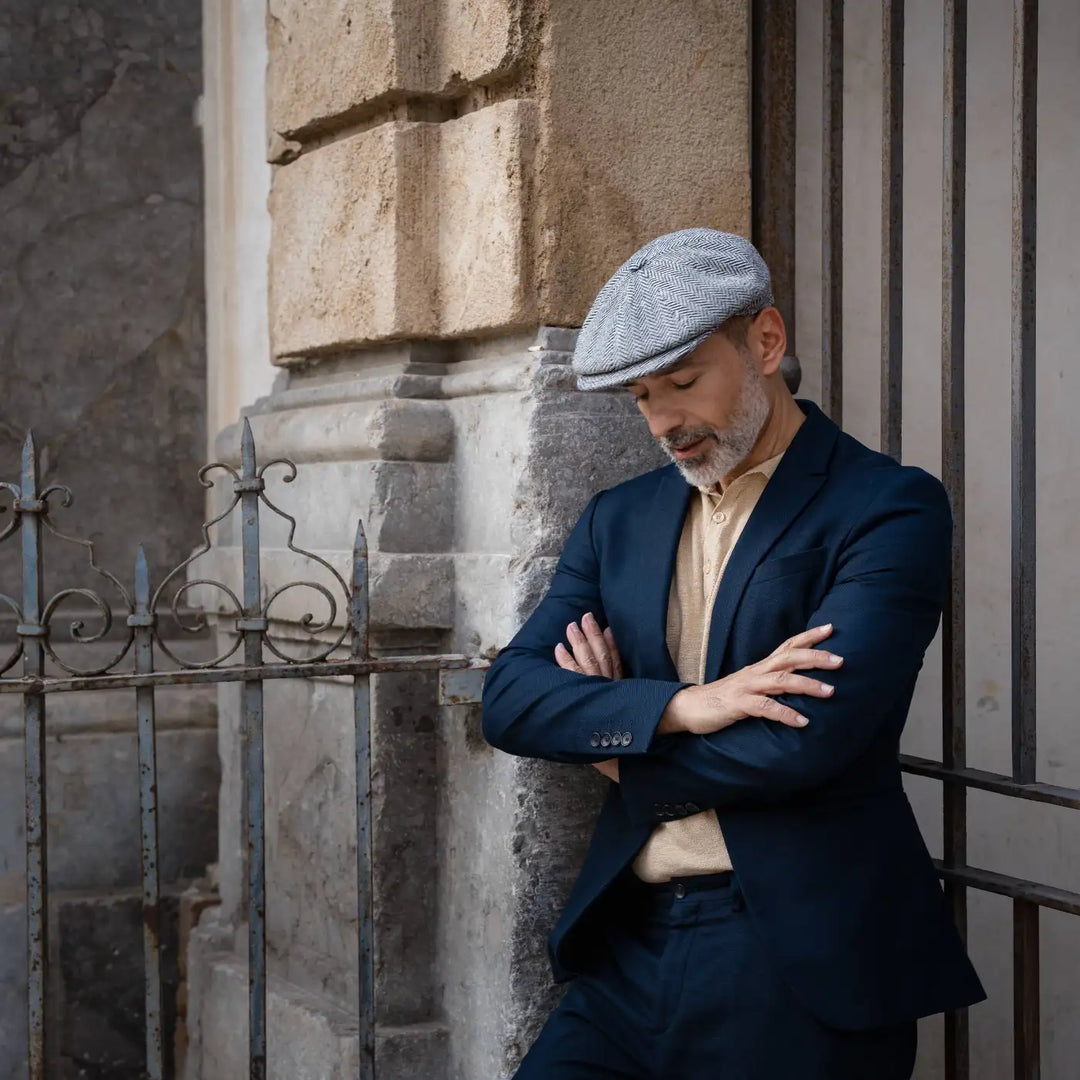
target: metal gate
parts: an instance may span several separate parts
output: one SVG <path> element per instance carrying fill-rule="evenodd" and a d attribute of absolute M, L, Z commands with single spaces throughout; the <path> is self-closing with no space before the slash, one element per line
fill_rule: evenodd
<path fill-rule="evenodd" d="M 25 439 L 19 483 L 0 483 L 11 500 L 12 519 L 0 532 L 0 543 L 13 537 L 22 544 L 22 600 L 0 592 L 0 600 L 17 618 L 17 644 L 0 659 L 0 693 L 22 695 L 24 716 L 29 1080 L 45 1080 L 47 1027 L 52 1021 L 46 995 L 49 975 L 46 771 L 46 703 L 51 694 L 80 691 L 132 689 L 136 708 L 141 828 L 142 913 L 145 972 L 146 1076 L 162 1080 L 167 1068 L 162 1009 L 155 690 L 160 686 L 242 682 L 242 739 L 247 752 L 244 774 L 248 852 L 249 1076 L 255 1080 L 266 1076 L 267 1016 L 263 689 L 266 680 L 352 676 L 356 772 L 360 1080 L 375 1077 L 369 676 L 374 673 L 439 670 L 441 704 L 474 699 L 483 663 L 456 654 L 372 658 L 368 638 L 368 555 L 362 524 L 358 524 L 349 583 L 325 558 L 293 545 L 297 521 L 267 498 L 265 477 L 268 469 L 282 467 L 286 482 L 296 478 L 296 466 L 285 458 L 259 464 L 250 425 L 244 421 L 240 471 L 220 461 L 203 467 L 198 479 L 209 488 L 208 474 L 221 470 L 232 485 L 226 508 L 202 527 L 202 545 L 154 587 L 140 547 L 130 591 L 116 575 L 96 563 L 94 543 L 62 532 L 55 523 L 54 505 L 71 506 L 73 494 L 60 483 L 42 487 L 33 437 Z M 179 656 L 161 634 L 161 620 L 170 613 L 176 630 L 198 633 L 205 625 L 201 617 L 183 613 L 184 597 L 199 586 L 217 590 L 227 601 L 218 625 L 234 625 L 231 644 L 217 656 L 197 661 Z M 330 584 L 295 580 L 265 593 L 260 568 L 260 515 L 268 511 L 287 523 L 289 550 L 323 567 Z M 297 588 L 313 589 L 327 606 L 323 620 L 306 615 L 300 622 L 314 644 L 308 656 L 294 657 L 271 633 L 271 606 L 284 592 Z M 188 576 L 193 563 L 211 549 L 210 531 L 239 511 L 243 586 L 239 597 L 226 583 Z M 95 585 L 65 588 L 46 599 L 42 543 L 45 534 L 83 547 Z M 88 608 L 96 623 L 88 630 L 83 618 L 70 622 L 68 644 L 85 645 L 117 638 L 108 661 L 83 668 L 56 650 L 61 608 L 74 602 Z M 22 659 L 22 677 L 8 675 Z"/>
<path fill-rule="evenodd" d="M 943 782 L 944 846 L 939 868 L 957 924 L 966 933 L 968 887 L 1008 896 L 1013 900 L 1015 1077 L 1032 1080 L 1040 1076 L 1039 915 L 1042 906 L 1080 916 L 1080 894 L 970 866 L 967 857 L 967 788 L 1080 810 L 1080 789 L 1040 783 L 1036 778 L 1035 596 L 1035 320 L 1037 0 L 1013 1 L 1011 446 L 1012 774 L 1007 776 L 967 767 L 965 717 L 965 215 L 968 5 L 966 0 L 944 0 L 944 98 L 943 102 L 941 407 L 943 481 L 950 495 L 955 521 L 950 590 L 943 619 L 942 760 L 904 757 L 905 771 Z M 753 7 L 753 235 L 773 272 L 793 340 L 795 269 L 795 0 L 755 0 Z M 880 414 L 883 452 L 900 459 L 902 444 L 903 293 L 904 1 L 882 0 L 882 206 Z M 821 275 L 822 293 L 822 407 L 839 422 L 843 408 L 843 184 L 844 0 L 823 0 Z M 947 1080 L 966 1080 L 970 1075 L 967 1011 L 946 1017 L 945 1055 Z"/>

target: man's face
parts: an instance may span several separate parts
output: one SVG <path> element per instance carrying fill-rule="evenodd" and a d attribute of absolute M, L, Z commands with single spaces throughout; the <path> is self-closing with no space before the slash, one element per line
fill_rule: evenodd
<path fill-rule="evenodd" d="M 628 385 L 652 434 L 676 464 L 687 481 L 697 487 L 712 488 L 748 457 L 769 415 L 771 403 L 765 379 L 750 348 L 734 343 L 725 333 L 717 331 L 674 367 L 660 374 L 644 377 Z"/>

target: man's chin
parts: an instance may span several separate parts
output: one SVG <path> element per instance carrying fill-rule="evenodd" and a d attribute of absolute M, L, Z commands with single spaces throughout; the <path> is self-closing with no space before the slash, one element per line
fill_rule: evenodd
<path fill-rule="evenodd" d="M 713 487 L 720 478 L 713 475 L 715 470 L 709 467 L 706 457 L 687 460 L 673 460 L 683 478 L 692 486 L 699 487 Z"/>

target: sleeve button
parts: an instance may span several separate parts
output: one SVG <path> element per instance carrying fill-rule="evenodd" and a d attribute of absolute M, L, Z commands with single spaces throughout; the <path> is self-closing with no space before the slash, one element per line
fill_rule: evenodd
<path fill-rule="evenodd" d="M 590 737 L 589 741 L 591 746 L 595 748 L 596 747 L 600 746 L 601 742 L 600 734 L 597 732 L 593 732 Z"/>
<path fill-rule="evenodd" d="M 604 732 L 600 737 L 600 745 L 605 748 L 610 746 L 612 741 L 610 733 Z"/>

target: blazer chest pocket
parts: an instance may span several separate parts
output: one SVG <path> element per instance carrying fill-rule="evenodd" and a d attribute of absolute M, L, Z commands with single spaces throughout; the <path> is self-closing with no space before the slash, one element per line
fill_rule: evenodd
<path fill-rule="evenodd" d="M 798 574 L 808 574 L 822 569 L 825 565 L 827 550 L 824 546 L 819 546 L 764 561 L 756 569 L 749 582 L 749 587 L 766 582 Z"/>

